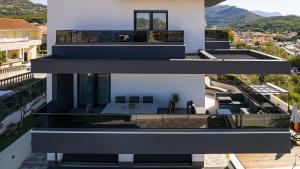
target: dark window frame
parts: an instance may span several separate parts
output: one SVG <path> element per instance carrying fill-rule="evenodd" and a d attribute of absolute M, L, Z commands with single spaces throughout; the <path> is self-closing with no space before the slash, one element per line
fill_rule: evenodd
<path fill-rule="evenodd" d="M 169 16 L 168 14 L 168 10 L 135 10 L 134 13 L 134 30 L 139 30 L 143 31 L 144 30 L 144 31 L 151 30 L 168 30 L 169 24 L 168 19 L 169 21 L 168 16 Z M 140 13 L 149 13 L 150 15 L 150 29 L 141 29 L 137 29 L 137 14 Z M 153 14 L 155 13 L 162 13 L 166 14 L 166 29 L 153 29 Z"/>
<path fill-rule="evenodd" d="M 85 106 L 87 105 L 84 105 L 80 104 L 80 94 L 79 96 L 80 88 L 80 74 L 82 73 L 78 73 L 76 74 L 77 78 L 77 106 L 81 108 L 87 107 Z M 97 73 L 92 73 L 93 79 L 93 93 L 97 93 L 97 82 L 98 78 L 97 77 Z M 104 75 L 108 75 L 109 81 L 109 103 L 111 103 L 111 74 L 106 74 Z M 98 104 L 97 103 L 98 99 L 96 95 L 93 95 L 93 102 L 94 106 L 103 106 Z M 84 73 L 82 74 L 86 74 L 88 73 Z"/>

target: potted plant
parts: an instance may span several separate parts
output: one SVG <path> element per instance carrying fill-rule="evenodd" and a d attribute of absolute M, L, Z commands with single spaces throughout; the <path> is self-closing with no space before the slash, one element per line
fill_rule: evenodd
<path fill-rule="evenodd" d="M 171 98 L 171 106 L 172 104 L 171 108 L 171 112 L 175 112 L 176 108 L 176 104 L 180 101 L 180 98 L 178 93 L 172 93 Z"/>
<path fill-rule="evenodd" d="M 6 136 L 8 137 L 12 135 L 10 134 L 16 133 L 17 129 L 18 129 L 18 125 L 14 123 L 10 123 L 6 128 L 7 129 L 6 132 Z"/>

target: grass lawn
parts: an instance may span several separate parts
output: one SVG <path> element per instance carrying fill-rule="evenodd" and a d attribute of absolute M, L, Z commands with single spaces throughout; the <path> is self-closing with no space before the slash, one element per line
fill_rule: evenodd
<path fill-rule="evenodd" d="M 29 116 L 24 119 L 23 127 L 20 130 L 19 128 L 17 134 L 13 134 L 10 136 L 8 137 L 4 135 L 6 134 L 0 135 L 0 152 L 1 152 L 10 145 L 32 128 L 32 116 Z"/>

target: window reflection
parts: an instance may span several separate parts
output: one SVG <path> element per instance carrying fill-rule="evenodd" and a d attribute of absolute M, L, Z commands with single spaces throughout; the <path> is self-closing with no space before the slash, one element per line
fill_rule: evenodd
<path fill-rule="evenodd" d="M 166 30 L 167 28 L 167 14 L 165 13 L 153 13 L 153 29 L 156 30 Z"/>
<path fill-rule="evenodd" d="M 150 13 L 136 13 L 136 29 L 139 30 L 146 30 L 150 29 Z"/>

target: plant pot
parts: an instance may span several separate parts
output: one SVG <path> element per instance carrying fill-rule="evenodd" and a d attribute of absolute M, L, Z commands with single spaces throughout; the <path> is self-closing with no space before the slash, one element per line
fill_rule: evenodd
<path fill-rule="evenodd" d="M 6 135 L 8 138 L 11 134 L 16 133 L 14 132 L 18 129 L 18 125 L 17 125 L 13 123 L 9 124 L 6 128 L 7 128 L 5 136 Z"/>
<path fill-rule="evenodd" d="M 293 123 L 293 129 L 298 132 L 300 131 L 300 127 L 299 123 Z"/>

